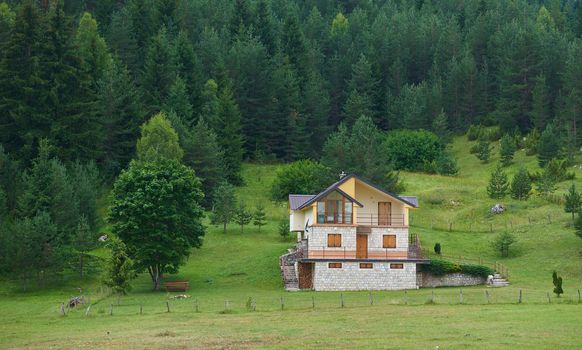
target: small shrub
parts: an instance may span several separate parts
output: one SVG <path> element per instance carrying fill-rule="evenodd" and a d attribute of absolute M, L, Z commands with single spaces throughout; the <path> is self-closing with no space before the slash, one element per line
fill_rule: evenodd
<path fill-rule="evenodd" d="M 540 136 L 540 134 L 538 130 L 534 128 L 530 133 L 526 136 L 524 144 L 526 151 L 526 155 L 530 156 L 536 154 L 537 150 L 537 144 L 539 140 Z"/>
<path fill-rule="evenodd" d="M 431 194 L 427 196 L 425 200 L 426 202 L 432 205 L 441 205 L 445 202 L 444 198 L 443 198 L 438 195 L 434 194 Z"/>
<path fill-rule="evenodd" d="M 470 141 L 474 141 L 478 139 L 483 128 L 481 125 L 471 125 L 468 130 L 467 133 L 467 139 Z"/>
<path fill-rule="evenodd" d="M 442 155 L 437 158 L 436 163 L 436 169 L 439 174 L 447 176 L 454 176 L 458 174 L 459 170 L 456 160 L 444 152 Z"/>
<path fill-rule="evenodd" d="M 469 275 L 483 277 L 487 278 L 486 277 L 495 273 L 494 269 L 491 268 L 487 266 L 471 264 L 463 264 L 465 265 L 461 265 L 461 272 Z"/>
<path fill-rule="evenodd" d="M 477 158 L 483 162 L 483 163 L 487 163 L 489 161 L 491 152 L 490 144 L 488 141 L 482 140 L 478 142 L 478 149 L 476 154 Z"/>
<path fill-rule="evenodd" d="M 558 296 L 556 297 L 560 297 L 560 295 L 564 293 L 563 289 L 562 288 L 562 277 L 558 276 L 556 271 L 554 271 L 552 275 L 553 283 L 554 287 L 553 292 Z"/>
<path fill-rule="evenodd" d="M 289 220 L 283 220 L 279 223 L 278 230 L 279 234 L 283 240 L 286 240 L 290 234 Z"/>
<path fill-rule="evenodd" d="M 443 259 L 431 259 L 429 264 L 424 266 L 423 269 L 428 272 L 436 276 L 441 276 L 450 273 L 454 273 L 462 271 L 460 265 Z"/>
<path fill-rule="evenodd" d="M 437 242 L 434 247 L 434 252 L 439 255 L 441 254 L 441 244 Z"/>
<path fill-rule="evenodd" d="M 438 171 L 438 166 L 436 161 L 435 160 L 427 161 L 425 160 L 422 166 L 423 173 L 424 172 L 425 172 L 429 174 L 436 174 Z"/>

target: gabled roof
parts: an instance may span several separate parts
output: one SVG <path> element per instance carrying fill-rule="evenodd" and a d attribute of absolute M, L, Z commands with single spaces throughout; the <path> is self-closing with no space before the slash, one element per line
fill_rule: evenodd
<path fill-rule="evenodd" d="M 316 195 L 300 195 L 290 194 L 289 197 L 290 209 L 292 210 L 296 210 L 300 207 L 306 202 L 315 196 Z"/>
<path fill-rule="evenodd" d="M 394 194 L 384 190 L 352 174 L 343 177 L 338 181 L 333 184 L 317 195 L 290 195 L 289 198 L 292 210 L 299 210 L 305 208 L 334 191 L 337 191 L 347 198 L 361 207 L 364 207 L 360 202 L 350 196 L 339 188 L 339 186 L 348 180 L 354 178 L 375 189 L 407 205 L 418 208 L 418 202 L 417 198 L 412 196 L 400 197 Z M 297 202 L 305 200 L 301 205 L 299 205 L 294 209 L 293 201 Z"/>

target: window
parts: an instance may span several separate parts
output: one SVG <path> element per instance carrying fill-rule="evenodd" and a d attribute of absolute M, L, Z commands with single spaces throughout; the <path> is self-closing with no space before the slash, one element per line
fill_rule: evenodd
<path fill-rule="evenodd" d="M 328 234 L 328 239 L 327 246 L 330 247 L 341 247 L 341 234 Z"/>
<path fill-rule="evenodd" d="M 396 248 L 396 235 L 383 235 L 383 248 Z"/>
<path fill-rule="evenodd" d="M 360 269 L 371 269 L 373 268 L 373 264 L 371 263 L 360 263 Z"/>
<path fill-rule="evenodd" d="M 328 268 L 342 268 L 342 263 L 329 263 L 328 266 Z"/>
<path fill-rule="evenodd" d="M 399 263 L 391 263 L 390 265 L 390 269 L 403 269 L 403 264 Z"/>
<path fill-rule="evenodd" d="M 331 192 L 328 196 L 317 203 L 317 224 L 353 224 L 353 203 L 337 192 Z"/>
<path fill-rule="evenodd" d="M 318 224 L 322 224 L 325 223 L 325 202 L 318 202 L 317 205 L 317 222 Z"/>

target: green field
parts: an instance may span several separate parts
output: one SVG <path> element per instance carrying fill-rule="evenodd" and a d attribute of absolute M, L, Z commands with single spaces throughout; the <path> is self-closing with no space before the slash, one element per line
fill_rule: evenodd
<path fill-rule="evenodd" d="M 458 159 L 461 170 L 457 178 L 401 172 L 406 185 L 406 194 L 419 196 L 421 208 L 412 213 L 412 232 L 420 234 L 423 246 L 428 250 L 439 241 L 445 255 L 501 263 L 509 269 L 511 287 L 499 289 L 480 287 L 463 288 L 463 305 L 457 288 L 445 288 L 373 293 L 373 305 L 367 292 L 340 293 L 284 292 L 278 268 L 278 257 L 294 244 L 292 238 L 284 242 L 277 233 L 278 221 L 287 216 L 286 203 L 271 203 L 266 193 L 277 165 L 244 165 L 245 184 L 238 193 L 251 207 L 259 200 L 268 207 L 269 224 L 260 231 L 250 225 L 243 230 L 231 224 L 225 235 L 219 227 L 210 227 L 202 248 L 194 251 L 187 264 L 176 277 L 190 280 L 189 299 L 168 301 L 169 294 L 151 292 L 150 276 L 142 275 L 135 281 L 133 291 L 119 301 L 100 286 L 96 272 L 85 281 L 69 276 L 45 288 L 22 292 L 18 283 L 6 280 L 0 284 L 0 348 L 167 349 L 322 348 L 439 349 L 582 348 L 582 336 L 579 325 L 582 306 L 578 301 L 578 289 L 582 289 L 582 241 L 573 234 L 571 215 L 564 213 L 561 204 L 550 204 L 538 197 L 522 203 L 508 198 L 501 201 L 508 209 L 506 213 L 491 218 L 487 211 L 495 202 L 487 197 L 484 187 L 499 156 L 483 166 L 468 150 L 470 145 L 461 137 L 453 145 L 453 153 Z M 495 234 L 507 228 L 517 236 L 518 242 L 508 258 L 500 259 L 489 245 Z M 79 293 L 78 288 L 93 302 L 88 316 L 85 309 L 72 310 L 64 317 L 59 314 L 60 303 Z M 531 170 L 536 170 L 536 159 L 518 150 L 514 164 L 508 170 L 510 177 L 521 163 Z M 559 300 L 551 294 L 553 269 L 563 276 L 565 293 Z M 256 311 L 247 311 L 246 304 L 249 297 L 256 299 Z M 563 194 L 571 182 L 562 182 L 556 194 Z M 582 171 L 576 169 L 578 187 L 582 188 Z M 522 293 L 522 304 L 517 304 L 520 289 Z"/>

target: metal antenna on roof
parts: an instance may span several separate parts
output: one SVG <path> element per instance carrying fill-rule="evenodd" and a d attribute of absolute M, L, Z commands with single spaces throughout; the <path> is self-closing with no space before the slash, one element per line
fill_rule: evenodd
<path fill-rule="evenodd" d="M 341 180 L 343 178 L 347 175 L 343 170 L 339 175 L 339 179 Z"/>

